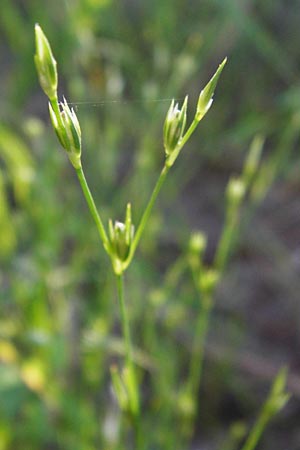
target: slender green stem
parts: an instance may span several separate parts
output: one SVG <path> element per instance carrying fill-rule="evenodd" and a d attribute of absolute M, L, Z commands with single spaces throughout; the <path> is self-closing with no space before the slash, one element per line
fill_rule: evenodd
<path fill-rule="evenodd" d="M 264 407 L 263 408 L 250 433 L 246 441 L 241 450 L 254 450 L 256 447 L 260 438 L 262 435 L 267 425 L 270 418 L 270 416 L 267 411 Z"/>
<path fill-rule="evenodd" d="M 189 139 L 192 134 L 195 130 L 199 122 L 199 120 L 194 119 L 187 131 L 176 148 L 172 153 L 167 159 L 154 188 L 149 201 L 140 221 L 139 225 L 136 232 L 130 251 L 129 255 L 126 261 L 123 265 L 123 270 L 125 270 L 130 264 L 134 256 L 135 252 L 140 240 L 150 215 L 158 195 L 169 171 L 171 167 L 174 163 L 180 151 Z"/>
<path fill-rule="evenodd" d="M 203 367 L 205 342 L 209 326 L 211 312 L 213 304 L 212 303 L 212 299 L 210 295 L 205 295 L 202 298 L 201 312 L 200 310 L 196 324 L 196 328 L 193 343 L 192 353 L 188 375 L 187 386 L 187 394 L 192 406 L 191 413 L 188 415 L 183 423 L 183 433 L 186 439 L 190 439 L 192 435 L 194 426 L 196 411 L 194 401 L 197 397 L 197 393 L 201 383 Z"/>
<path fill-rule="evenodd" d="M 180 142 L 174 150 L 168 157 L 166 161 L 166 165 L 167 167 L 171 167 L 174 163 L 183 147 L 189 139 L 195 130 L 198 124 L 199 124 L 199 120 L 196 120 L 195 117 L 185 134 L 182 138 Z"/>
<path fill-rule="evenodd" d="M 181 150 L 183 146 L 184 146 L 191 136 L 195 130 L 199 123 L 202 118 L 200 120 L 199 118 L 193 120 L 190 126 L 183 137 L 182 138 L 181 142 L 180 140 L 179 150 Z"/>
<path fill-rule="evenodd" d="M 131 403 L 132 423 L 134 431 L 135 436 L 136 448 L 141 450 L 142 439 L 140 423 L 139 406 L 139 393 L 136 378 L 135 368 L 133 359 L 132 342 L 129 323 L 128 312 L 125 304 L 124 291 L 124 274 L 119 274 L 121 275 L 116 275 L 117 281 L 118 298 L 120 310 L 122 327 L 125 344 L 125 356 L 127 368 L 131 372 L 130 375 L 132 384 L 131 387 L 133 391 L 130 388 L 129 394 Z"/>
<path fill-rule="evenodd" d="M 144 439 L 142 434 L 140 417 L 138 414 L 134 417 L 133 422 L 134 430 L 135 434 L 135 438 L 136 450 L 142 450 L 144 446 Z"/>
<path fill-rule="evenodd" d="M 226 220 L 222 233 L 217 249 L 214 261 L 214 267 L 221 273 L 223 272 L 232 248 L 234 238 L 236 237 L 235 234 L 238 218 L 238 211 L 234 211 L 233 214 L 228 214 Z"/>
<path fill-rule="evenodd" d="M 96 207 L 94 200 L 87 183 L 82 167 L 75 169 L 81 186 L 83 192 L 89 208 L 92 216 L 95 222 L 101 239 L 105 248 L 107 251 L 109 243 L 107 235 L 99 213 Z"/>
<path fill-rule="evenodd" d="M 203 270 L 203 266 L 202 257 L 197 256 L 196 258 L 190 258 L 190 263 L 193 280 L 199 297 L 200 307 L 197 318 L 195 334 L 193 340 L 192 354 L 190 364 L 188 375 L 188 387 L 189 393 L 192 397 L 196 396 L 201 380 L 204 351 L 204 346 L 209 324 L 212 306 L 213 306 L 213 302 L 211 293 L 202 292 L 199 281 L 199 276 Z"/>
<path fill-rule="evenodd" d="M 170 168 L 165 165 L 162 170 L 158 179 L 146 208 L 143 214 L 140 222 L 136 232 L 131 246 L 130 253 L 124 265 L 124 269 L 128 267 L 132 260 L 142 235 L 156 200 L 159 193 L 167 175 Z"/>
<path fill-rule="evenodd" d="M 120 309 L 121 319 L 123 334 L 125 342 L 125 347 L 126 361 L 130 367 L 133 365 L 132 350 L 131 337 L 130 332 L 129 321 L 127 311 L 125 304 L 124 293 L 124 278 L 123 274 L 119 274 L 121 275 L 116 275 L 117 282 L 118 296 L 119 305 Z"/>
<path fill-rule="evenodd" d="M 204 347 L 208 329 L 210 320 L 210 315 L 212 307 L 212 299 L 209 297 L 202 299 L 202 305 L 201 310 L 198 317 L 194 339 L 192 356 L 190 364 L 188 384 L 190 394 L 194 397 L 196 394 L 201 382 L 202 371 L 203 365 Z"/>

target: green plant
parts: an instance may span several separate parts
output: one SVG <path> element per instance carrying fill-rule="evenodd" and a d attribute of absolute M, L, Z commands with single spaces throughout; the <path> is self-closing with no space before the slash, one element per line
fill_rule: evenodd
<path fill-rule="evenodd" d="M 256 420 L 241 450 L 254 450 L 256 447 L 266 427 L 270 421 L 285 405 L 291 396 L 285 392 L 286 387 L 286 383 L 287 373 L 285 368 L 282 368 L 276 377 L 274 381 L 269 394 L 265 402 L 262 407 L 261 411 Z"/>
<path fill-rule="evenodd" d="M 227 59 L 222 62 L 213 77 L 200 93 L 195 114 L 190 126 L 186 130 L 187 110 L 187 96 L 181 107 L 172 100 L 164 125 L 164 137 L 165 159 L 164 165 L 136 230 L 132 222 L 131 204 L 127 204 L 124 222 L 110 220 L 106 230 L 86 180 L 81 161 L 81 128 L 75 112 L 69 105 L 67 101 L 59 102 L 57 92 L 58 81 L 56 63 L 48 41 L 39 25 L 36 25 L 36 52 L 35 61 L 41 86 L 49 100 L 49 111 L 53 127 L 75 170 L 91 214 L 95 222 L 104 248 L 110 259 L 116 280 L 125 351 L 125 361 L 121 371 L 114 364 L 111 368 L 112 382 L 121 410 L 130 421 L 135 433 L 136 448 L 142 448 L 140 391 L 135 361 L 135 353 L 131 335 L 131 328 L 124 296 L 124 274 L 132 262 L 159 193 L 169 172 L 183 147 L 187 142 L 211 106 L 215 89 Z M 205 239 L 200 235 L 194 237 L 191 243 L 189 256 L 195 284 L 201 298 L 202 305 L 195 337 L 195 345 L 186 387 L 187 399 L 192 403 L 200 381 L 205 337 L 209 323 L 209 317 L 213 303 L 214 291 L 227 260 L 231 246 L 232 237 L 237 227 L 240 205 L 256 168 L 258 150 L 255 146 L 241 179 L 232 179 L 229 183 L 227 191 L 227 205 L 225 225 L 217 252 L 213 268 L 205 268 L 201 261 L 205 246 Z M 259 418 L 259 431 L 255 430 L 256 442 L 262 430 L 272 414 L 267 417 L 264 409 L 262 426 Z M 192 404 L 191 412 L 188 416 L 187 428 L 189 437 L 196 406 Z M 281 408 L 285 402 L 283 400 L 273 413 Z"/>

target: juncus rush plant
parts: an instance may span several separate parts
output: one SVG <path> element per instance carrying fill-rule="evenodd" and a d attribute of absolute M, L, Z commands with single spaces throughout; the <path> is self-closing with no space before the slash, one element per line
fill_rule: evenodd
<path fill-rule="evenodd" d="M 225 220 L 212 264 L 208 267 L 203 263 L 207 244 L 207 237 L 200 231 L 196 232 L 191 235 L 187 253 L 187 261 L 191 271 L 199 302 L 199 310 L 196 320 L 195 332 L 192 347 L 191 358 L 187 380 L 183 387 L 183 393 L 190 407 L 183 420 L 183 434 L 189 438 L 193 430 L 196 408 L 195 400 L 201 382 L 205 341 L 209 326 L 211 314 L 215 303 L 216 290 L 221 280 L 229 258 L 239 234 L 242 207 L 245 199 L 251 193 L 260 169 L 259 164 L 264 141 L 260 136 L 256 136 L 251 145 L 241 175 L 229 178 L 225 194 Z M 275 378 L 269 396 L 263 405 L 262 410 L 246 441 L 242 450 L 254 450 L 265 428 L 270 421 L 288 401 L 289 396 L 285 391 L 287 373 L 283 367 Z"/>
<path fill-rule="evenodd" d="M 86 180 L 82 166 L 81 155 L 82 151 L 81 128 L 75 112 L 69 105 L 65 98 L 59 103 L 57 92 L 58 83 L 57 64 L 48 41 L 40 26 L 36 24 L 35 29 L 36 48 L 35 61 L 41 87 L 49 100 L 49 111 L 52 124 L 60 143 L 65 150 L 71 163 L 75 170 L 90 211 L 96 225 L 104 248 L 110 258 L 116 281 L 125 349 L 125 360 L 123 369 L 119 371 L 117 367 L 112 367 L 111 372 L 113 385 L 120 407 L 132 422 L 136 435 L 137 448 L 139 447 L 140 431 L 140 406 L 139 391 L 133 355 L 133 349 L 129 319 L 124 296 L 124 273 L 130 266 L 156 200 L 169 171 L 174 164 L 180 152 L 212 105 L 214 92 L 221 73 L 226 63 L 226 59 L 221 63 L 213 77 L 200 93 L 194 118 L 186 130 L 188 100 L 187 96 L 181 106 L 173 100 L 166 117 L 163 130 L 163 138 L 165 154 L 164 164 L 144 212 L 137 227 L 132 223 L 131 204 L 127 205 L 124 222 L 110 220 L 108 224 L 108 231 L 104 226 L 100 213 L 96 206 Z"/>

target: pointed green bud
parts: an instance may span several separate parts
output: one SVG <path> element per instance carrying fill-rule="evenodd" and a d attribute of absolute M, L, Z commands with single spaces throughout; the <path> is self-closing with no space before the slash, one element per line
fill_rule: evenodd
<path fill-rule="evenodd" d="M 55 59 L 52 53 L 50 45 L 47 39 L 40 26 L 37 23 L 35 26 L 35 33 L 36 53 L 34 57 L 40 84 L 43 90 L 50 100 L 56 99 L 57 95 L 57 86 L 58 82 L 57 71 L 57 64 Z"/>
<path fill-rule="evenodd" d="M 131 206 L 129 202 L 127 205 L 126 212 L 125 223 L 119 221 L 115 221 L 114 224 L 110 218 L 109 223 L 108 230 L 109 232 L 110 250 L 109 252 L 113 262 L 115 273 L 120 274 L 123 270 L 123 264 L 126 260 L 129 255 L 131 246 L 134 236 L 134 225 L 132 224 L 131 211 Z"/>
<path fill-rule="evenodd" d="M 164 144 L 166 156 L 169 156 L 180 142 L 184 133 L 186 123 L 187 109 L 187 105 L 188 97 L 186 96 L 181 109 L 179 109 L 179 105 L 172 100 L 172 102 L 169 109 L 165 120 L 163 132 L 164 136 Z"/>
<path fill-rule="evenodd" d="M 49 103 L 49 108 L 50 118 L 54 129 L 61 144 L 68 154 L 68 156 L 72 164 L 76 168 L 81 167 L 81 131 L 79 123 L 75 112 L 73 108 L 70 108 L 65 99 L 64 98 L 64 102 L 60 104 L 61 108 L 59 112 L 59 116 L 58 118 L 50 102 Z"/>
<path fill-rule="evenodd" d="M 205 115 L 211 106 L 213 101 L 213 97 L 216 86 L 221 73 L 227 61 L 226 57 L 219 66 L 217 70 L 211 79 L 205 87 L 201 92 L 199 96 L 196 113 L 195 118 L 199 122 Z"/>

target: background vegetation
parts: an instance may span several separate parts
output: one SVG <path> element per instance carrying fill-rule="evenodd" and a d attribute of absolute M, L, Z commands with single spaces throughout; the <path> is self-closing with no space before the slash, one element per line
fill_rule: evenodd
<path fill-rule="evenodd" d="M 211 263 L 224 220 L 224 190 L 231 173 L 239 173 L 251 142 L 258 133 L 265 138 L 262 166 L 250 207 L 243 210 L 240 234 L 217 294 L 217 301 L 207 344 L 203 380 L 198 399 L 198 411 L 193 440 L 195 449 L 233 448 L 228 440 L 243 434 L 243 426 L 252 423 L 279 367 L 286 363 L 290 369 L 288 386 L 293 398 L 268 429 L 260 449 L 300 448 L 299 309 L 300 237 L 299 200 L 300 181 L 299 164 L 300 100 L 299 35 L 300 3 L 296 0 L 163 0 L 78 0 L 43 2 L 39 0 L 2 0 L 0 20 L 0 286 L 0 450 L 38 449 L 85 450 L 110 447 L 102 442 L 112 442 L 119 411 L 110 389 L 109 366 L 123 354 L 116 297 L 109 262 L 98 243 L 98 236 L 71 168 L 50 127 L 46 101 L 39 88 L 33 60 L 35 22 L 39 22 L 49 37 L 59 65 L 61 93 L 75 105 L 83 133 L 83 163 L 98 205 L 102 208 L 104 218 L 122 217 L 127 200 L 132 202 L 134 219 L 139 219 L 163 160 L 162 125 L 172 96 L 181 100 L 187 92 L 193 111 L 199 93 L 225 55 L 230 59 L 220 81 L 214 105 L 181 155 L 163 190 L 134 263 L 126 279 L 138 363 L 143 369 L 143 416 L 149 449 L 179 449 L 175 431 L 187 407 L 179 390 L 190 356 L 198 298 L 188 269 L 178 280 L 174 264 L 185 254 L 191 230 L 201 229 L 209 236 L 205 262 Z"/>

